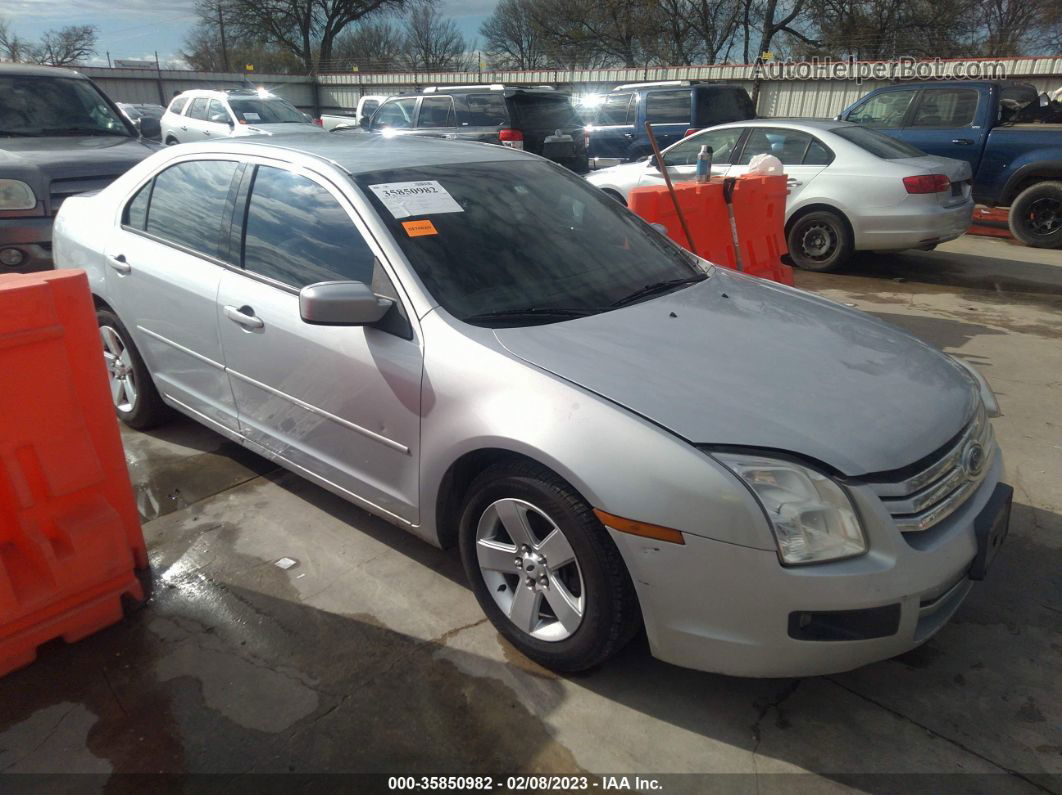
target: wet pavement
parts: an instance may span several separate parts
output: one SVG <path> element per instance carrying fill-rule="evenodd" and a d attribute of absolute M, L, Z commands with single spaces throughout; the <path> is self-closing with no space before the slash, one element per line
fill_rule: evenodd
<path fill-rule="evenodd" d="M 390 774 L 651 773 L 706 772 L 740 774 L 724 780 L 739 790 L 855 787 L 869 791 L 1062 791 L 1062 306 L 1062 252 L 1031 252 L 997 241 L 961 240 L 936 252 L 862 257 L 843 275 L 798 274 L 798 285 L 873 312 L 978 365 L 994 385 L 1005 415 L 994 422 L 1016 493 L 1010 537 L 989 575 L 940 634 L 911 654 L 841 675 L 800 680 L 746 680 L 694 672 L 656 662 L 641 637 L 604 668 L 577 676 L 556 676 L 519 656 L 486 622 L 466 584 L 456 552 L 436 549 L 184 419 L 147 434 L 122 432 L 153 563 L 149 599 L 122 623 L 74 645 L 48 644 L 35 664 L 0 680 L 0 773 L 97 773 L 77 780 L 78 788 L 137 789 L 143 782 L 111 773 L 373 772 Z M 668 779 L 668 790 L 700 790 L 703 779 Z"/>

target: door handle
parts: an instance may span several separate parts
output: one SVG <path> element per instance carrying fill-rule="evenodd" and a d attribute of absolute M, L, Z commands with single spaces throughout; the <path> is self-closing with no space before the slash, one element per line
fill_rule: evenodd
<path fill-rule="evenodd" d="M 787 186 L 797 186 L 802 185 L 802 181 L 798 180 L 794 178 L 787 178 Z"/>
<path fill-rule="evenodd" d="M 259 329 L 264 327 L 264 321 L 255 315 L 250 307 L 243 307 L 239 308 L 229 305 L 225 305 L 223 309 L 224 313 L 227 318 L 240 325 L 250 329 Z"/>
<path fill-rule="evenodd" d="M 128 263 L 124 254 L 117 254 L 109 257 L 108 262 L 111 268 L 120 274 L 124 275 L 130 273 L 132 269 L 130 264 Z"/>
<path fill-rule="evenodd" d="M 633 137 L 633 133 L 628 132 L 624 132 L 626 133 L 623 133 L 624 138 L 628 139 L 632 139 Z"/>
<path fill-rule="evenodd" d="M 188 127 L 183 125 L 179 128 L 183 131 L 187 131 Z"/>
<path fill-rule="evenodd" d="M 959 138 L 955 139 L 952 139 L 951 143 L 958 145 L 971 145 L 975 142 L 971 139 L 963 138 Z"/>

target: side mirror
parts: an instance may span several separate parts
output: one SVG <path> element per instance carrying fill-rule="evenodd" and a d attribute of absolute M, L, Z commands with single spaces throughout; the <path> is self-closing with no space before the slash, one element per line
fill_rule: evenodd
<path fill-rule="evenodd" d="M 161 138 L 161 127 L 159 119 L 144 116 L 135 123 L 142 137 L 151 138 Z"/>
<path fill-rule="evenodd" d="M 315 325 L 359 326 L 372 324 L 381 320 L 393 304 L 392 300 L 375 295 L 369 286 L 362 282 L 348 281 L 333 281 L 313 284 L 302 288 L 299 294 L 300 315 L 304 322 Z"/>
<path fill-rule="evenodd" d="M 371 122 L 371 116 L 362 116 L 358 122 L 358 126 L 364 129 L 369 129 Z"/>

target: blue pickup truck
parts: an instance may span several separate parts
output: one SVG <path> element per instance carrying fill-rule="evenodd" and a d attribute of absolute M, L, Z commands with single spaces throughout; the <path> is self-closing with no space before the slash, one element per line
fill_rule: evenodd
<path fill-rule="evenodd" d="M 1015 237 L 1028 245 L 1043 248 L 1062 248 L 1062 127 L 1058 105 L 1044 102 L 1034 86 L 1018 82 L 943 81 L 927 83 L 903 83 L 874 90 L 841 113 L 838 118 L 867 126 L 904 141 L 928 153 L 969 161 L 974 174 L 972 190 L 976 202 L 991 206 L 1010 207 L 1009 225 Z"/>

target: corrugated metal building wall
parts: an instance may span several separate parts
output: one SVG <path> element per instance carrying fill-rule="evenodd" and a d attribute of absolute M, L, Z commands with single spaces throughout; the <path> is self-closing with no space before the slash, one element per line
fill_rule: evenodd
<path fill-rule="evenodd" d="M 604 92 L 621 83 L 689 79 L 739 83 L 751 92 L 759 79 L 758 114 L 765 116 L 830 117 L 872 89 L 893 82 L 887 79 L 855 80 L 857 74 L 870 74 L 873 69 L 895 70 L 895 65 L 878 62 L 857 62 L 791 68 L 810 79 L 779 78 L 778 66 L 768 64 L 762 71 L 751 65 L 728 65 L 610 69 L 408 73 L 361 73 L 327 74 L 312 78 L 288 75 L 250 74 L 246 78 L 256 85 L 264 85 L 305 111 L 352 109 L 362 95 L 410 92 L 425 86 L 504 83 L 550 85 L 571 90 L 578 95 Z M 188 89 L 212 87 L 233 88 L 246 85 L 244 74 L 87 67 L 80 70 L 94 79 L 114 100 L 166 104 L 175 93 Z M 1029 58 L 952 60 L 936 62 L 940 77 L 962 76 L 979 69 L 984 75 L 1001 63 L 1004 78 L 1033 83 L 1040 91 L 1052 91 L 1062 86 L 1062 56 Z M 836 74 L 843 79 L 826 79 L 826 73 Z"/>

